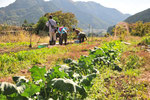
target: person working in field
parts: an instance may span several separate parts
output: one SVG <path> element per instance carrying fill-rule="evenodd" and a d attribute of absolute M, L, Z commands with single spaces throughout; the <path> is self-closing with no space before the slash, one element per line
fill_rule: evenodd
<path fill-rule="evenodd" d="M 85 33 L 80 31 L 80 30 L 73 28 L 73 30 L 76 34 L 79 41 L 79 43 L 85 42 L 84 41 L 85 38 L 87 41 L 87 38 Z"/>
<path fill-rule="evenodd" d="M 49 31 L 50 41 L 49 40 L 50 45 L 55 45 L 56 43 L 56 32 L 55 31 L 57 26 L 56 22 L 53 18 L 53 16 L 49 16 L 49 21 L 47 21 L 46 26 L 49 27 Z"/>
<path fill-rule="evenodd" d="M 66 46 L 67 42 L 67 34 L 68 28 L 66 27 L 62 27 L 64 26 L 58 28 L 59 38 L 59 44 L 62 45 L 63 43 L 64 40 Z"/>

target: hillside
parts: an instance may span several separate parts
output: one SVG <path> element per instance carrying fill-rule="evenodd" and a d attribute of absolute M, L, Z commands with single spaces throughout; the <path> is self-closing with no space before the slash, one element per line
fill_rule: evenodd
<path fill-rule="evenodd" d="M 70 12 L 74 13 L 79 21 L 79 27 L 83 28 L 85 29 L 89 27 L 89 24 L 93 26 L 95 28 L 101 28 L 105 29 L 109 26 L 114 24 L 127 18 L 129 15 L 122 14 L 122 13 L 115 9 L 111 8 L 107 8 L 97 3 L 93 2 L 74 2 L 71 0 L 55 0 L 47 1 L 47 2 L 43 0 L 16 0 L 15 2 L 6 7 L 0 8 L 0 24 L 5 23 L 12 24 L 16 24 L 18 25 L 22 24 L 25 19 L 26 19 L 30 22 L 36 23 L 41 16 L 48 12 L 54 12 L 60 10 L 64 11 L 65 12 Z"/>
<path fill-rule="evenodd" d="M 126 22 L 133 23 L 138 21 L 149 22 L 150 22 L 150 8 L 148 9 L 143 11 L 136 14 L 132 16 L 131 16 L 125 20 Z"/>
<path fill-rule="evenodd" d="M 99 18 L 107 23 L 113 25 L 111 24 L 116 24 L 116 22 L 118 22 L 130 16 L 131 15 L 125 14 L 123 14 L 117 10 L 112 8 L 108 8 L 101 5 L 95 2 L 90 1 L 88 2 L 79 2 L 81 1 L 77 2 L 76 3 L 77 8 L 78 8 L 82 11 L 87 13 L 91 13 L 89 14 L 96 16 L 98 18 Z"/>
<path fill-rule="evenodd" d="M 60 7 L 58 8 L 62 8 L 60 9 L 66 12 L 70 12 L 74 13 L 79 21 L 79 27 L 86 28 L 90 27 L 89 26 L 89 24 L 93 26 L 95 28 L 106 28 L 109 24 L 97 17 L 87 12 L 83 11 L 81 10 L 83 9 L 79 9 L 75 2 L 73 2 L 70 0 L 54 0 L 53 3 L 56 4 L 58 4 L 56 5 Z"/>
<path fill-rule="evenodd" d="M 50 0 L 49 3 L 46 3 L 42 0 L 17 0 L 12 4 L 11 4 L 8 6 L 0 9 L 0 23 L 16 24 L 18 25 L 19 24 L 24 23 L 22 22 L 26 19 L 30 22 L 34 22 L 35 24 L 39 18 L 40 17 L 47 11 L 53 12 L 54 11 L 59 10 Z"/>

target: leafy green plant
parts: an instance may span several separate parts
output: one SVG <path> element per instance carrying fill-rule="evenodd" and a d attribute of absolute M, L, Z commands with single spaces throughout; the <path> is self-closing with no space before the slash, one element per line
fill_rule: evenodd
<path fill-rule="evenodd" d="M 1 91 L 0 93 L 2 96 L 6 96 L 7 99 L 11 97 L 12 98 L 23 98 L 27 99 L 30 98 L 43 99 L 48 100 L 49 98 L 56 99 L 60 99 L 71 98 L 73 97 L 69 95 L 74 95 L 74 98 L 78 98 L 77 95 L 81 95 L 81 98 L 85 98 L 87 95 L 86 91 L 84 87 L 85 86 L 89 86 L 85 84 L 85 82 L 87 79 L 90 84 L 93 78 L 93 77 L 97 77 L 95 73 L 94 76 L 90 76 L 90 75 L 81 79 L 83 81 L 73 81 L 69 74 L 68 74 L 63 71 L 67 71 L 69 73 L 68 69 L 61 68 L 65 66 L 58 66 L 58 65 L 52 69 L 48 71 L 47 72 L 45 68 L 41 68 L 37 66 L 33 66 L 29 71 L 31 72 L 32 81 L 27 80 L 25 77 L 13 77 L 13 79 L 16 84 L 6 83 L 5 82 L 1 83 L 1 88 L 0 86 Z M 17 95 L 12 95 L 15 93 Z M 83 77 L 82 75 L 81 77 Z M 82 85 L 83 84 L 85 85 Z M 8 91 L 10 92 L 7 92 Z"/>
<path fill-rule="evenodd" d="M 21 99 L 22 98 L 23 100 L 24 96 L 23 98 L 20 94 L 24 92 L 25 88 L 26 88 L 25 85 L 21 85 L 20 83 L 24 83 L 22 80 L 24 79 L 19 79 L 14 81 L 18 82 L 15 84 L 4 82 L 0 83 L 0 95 L 1 93 L 0 98 L 4 98 L 10 100 Z"/>

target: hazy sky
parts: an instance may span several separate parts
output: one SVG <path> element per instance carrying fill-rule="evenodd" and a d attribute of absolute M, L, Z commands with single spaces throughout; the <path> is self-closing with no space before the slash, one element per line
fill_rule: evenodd
<path fill-rule="evenodd" d="M 113 8 L 115 8 L 124 13 L 134 14 L 138 12 L 142 11 L 148 8 L 150 8 L 150 0 L 72 0 L 75 1 L 94 1 L 101 4 L 102 5 L 106 7 Z M 0 0 L 0 7 L 3 7 L 9 5 L 9 4 L 14 2 L 16 0 Z"/>

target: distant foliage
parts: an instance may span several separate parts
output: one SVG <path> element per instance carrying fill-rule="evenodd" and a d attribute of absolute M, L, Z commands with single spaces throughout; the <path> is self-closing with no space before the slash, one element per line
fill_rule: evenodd
<path fill-rule="evenodd" d="M 142 36 L 149 35 L 150 33 L 150 22 L 144 23 L 142 21 L 138 21 L 138 22 L 130 24 L 129 25 L 129 31 L 132 36 Z M 126 35 L 126 30 L 122 29 L 124 28 L 118 27 L 117 28 L 117 34 L 124 35 Z M 109 27 L 107 31 L 109 34 L 114 35 L 115 29 L 114 25 L 113 27 Z"/>
<path fill-rule="evenodd" d="M 13 34 L 18 34 L 22 31 L 22 27 L 17 26 L 13 26 L 5 24 L 1 24 L 0 27 L 0 34 L 4 35 Z"/>
<path fill-rule="evenodd" d="M 0 25 L 0 32 L 5 31 L 11 30 L 11 27 L 6 24 L 2 25 Z"/>
<path fill-rule="evenodd" d="M 136 36 L 145 36 L 146 34 L 150 34 L 150 22 L 148 23 L 144 23 L 140 21 L 132 24 L 130 24 L 130 31 L 131 35 Z"/>
<path fill-rule="evenodd" d="M 25 19 L 23 24 L 22 25 L 23 28 L 28 27 L 33 27 L 34 23 L 27 23 L 29 22 Z"/>

